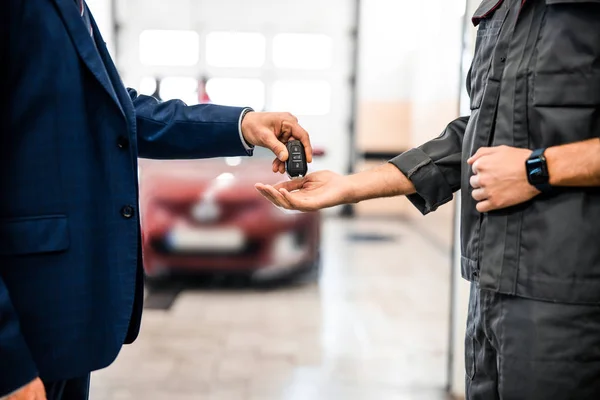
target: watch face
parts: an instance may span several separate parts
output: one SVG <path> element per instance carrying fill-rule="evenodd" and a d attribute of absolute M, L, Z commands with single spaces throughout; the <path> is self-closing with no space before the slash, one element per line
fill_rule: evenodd
<path fill-rule="evenodd" d="M 527 170 L 529 182 L 534 185 L 544 184 L 548 182 L 549 178 L 546 170 L 544 161 L 539 158 L 534 158 L 536 159 L 531 159 L 527 161 Z"/>

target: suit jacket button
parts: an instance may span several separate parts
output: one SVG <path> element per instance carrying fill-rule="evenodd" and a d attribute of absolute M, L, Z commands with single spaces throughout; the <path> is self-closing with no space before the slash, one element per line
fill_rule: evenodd
<path fill-rule="evenodd" d="M 117 144 L 120 149 L 126 149 L 129 145 L 129 141 L 127 137 L 123 136 L 119 136 L 117 140 Z"/>
<path fill-rule="evenodd" d="M 128 219 L 133 217 L 134 215 L 134 209 L 132 206 L 128 205 L 127 205 L 122 208 L 121 213 L 123 217 Z"/>

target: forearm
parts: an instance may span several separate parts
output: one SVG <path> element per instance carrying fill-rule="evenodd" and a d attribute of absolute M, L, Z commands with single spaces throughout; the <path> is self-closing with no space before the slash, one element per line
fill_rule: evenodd
<path fill-rule="evenodd" d="M 416 192 L 414 185 L 398 168 L 388 163 L 375 168 L 349 176 L 349 180 L 353 188 L 352 198 L 354 203 L 366 200 L 383 197 L 392 197 L 402 195 L 410 195 Z"/>
<path fill-rule="evenodd" d="M 181 101 L 173 100 L 162 103 L 151 97 L 139 95 L 133 90 L 129 89 L 129 93 L 135 108 L 137 124 L 137 140 L 139 156 L 145 158 L 172 159 L 207 158 L 213 157 L 249 155 L 241 139 L 239 130 L 240 118 L 243 108 L 221 106 L 209 104 L 187 106 Z"/>
<path fill-rule="evenodd" d="M 550 184 L 554 186 L 585 187 L 600 186 L 600 139 L 592 139 L 584 141 L 558 146 L 551 147 L 546 150 L 544 154 L 547 160 L 550 179 Z"/>

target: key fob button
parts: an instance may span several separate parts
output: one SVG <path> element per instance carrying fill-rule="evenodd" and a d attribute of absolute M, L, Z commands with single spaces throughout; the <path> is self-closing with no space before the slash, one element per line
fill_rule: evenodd
<path fill-rule="evenodd" d="M 289 157 L 285 164 L 288 175 L 292 178 L 300 177 L 306 175 L 307 171 L 307 164 L 306 159 L 304 155 L 304 149 L 302 144 L 297 140 L 292 140 L 286 144 L 289 153 Z"/>

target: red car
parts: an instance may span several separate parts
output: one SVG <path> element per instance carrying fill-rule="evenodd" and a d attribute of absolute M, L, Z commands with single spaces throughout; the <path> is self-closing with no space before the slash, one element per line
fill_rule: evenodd
<path fill-rule="evenodd" d="M 301 273 L 318 271 L 320 267 L 320 234 L 321 218 L 319 213 L 291 213 L 275 207 L 258 193 L 253 186 L 256 182 L 275 183 L 285 179 L 282 175 L 271 173 L 272 154 L 264 149 L 256 147 L 254 156 L 249 158 L 237 157 L 205 160 L 167 161 L 140 160 L 140 201 L 145 273 L 150 280 L 159 280 L 173 273 L 216 272 L 239 273 L 260 281 L 283 278 Z"/>

